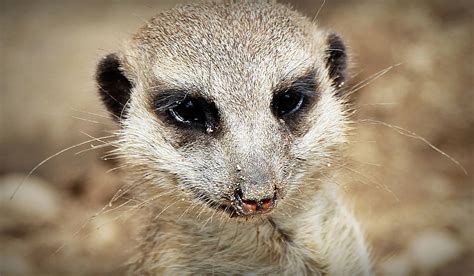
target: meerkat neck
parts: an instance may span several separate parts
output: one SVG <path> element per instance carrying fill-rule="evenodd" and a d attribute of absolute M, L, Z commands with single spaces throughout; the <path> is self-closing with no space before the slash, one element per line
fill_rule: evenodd
<path fill-rule="evenodd" d="M 291 214 L 277 213 L 252 223 L 230 219 L 224 220 L 216 218 L 202 221 L 195 218 L 183 218 L 179 220 L 170 220 L 163 217 L 150 225 L 147 235 L 150 239 L 145 239 L 140 262 L 151 261 L 155 267 L 166 267 L 168 271 L 196 273 L 246 273 L 250 271 L 261 273 L 274 273 L 290 275 L 323 275 L 327 273 L 331 275 L 369 275 L 370 262 L 363 252 L 355 255 L 347 249 L 355 241 L 360 244 L 360 249 L 365 247 L 357 226 L 337 200 L 328 198 L 327 194 L 323 196 L 317 195 L 308 203 L 307 208 Z M 340 234 L 348 237 L 337 245 L 330 241 Z M 367 268 L 367 270 L 353 271 L 353 267 Z M 332 260 L 328 264 L 325 260 Z"/>

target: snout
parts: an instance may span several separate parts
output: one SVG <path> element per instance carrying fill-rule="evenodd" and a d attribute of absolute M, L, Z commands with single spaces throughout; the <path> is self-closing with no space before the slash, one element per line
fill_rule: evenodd
<path fill-rule="evenodd" d="M 276 206 L 277 200 L 277 193 L 276 189 L 272 189 L 268 192 L 264 194 L 257 194 L 247 191 L 247 193 L 243 192 L 241 188 L 237 188 L 234 193 L 234 200 L 233 204 L 238 214 L 247 216 L 248 215 L 254 215 L 267 213 L 272 210 Z"/>
<path fill-rule="evenodd" d="M 232 198 L 232 204 L 237 215 L 248 216 L 262 214 L 270 212 L 276 206 L 279 192 L 278 185 L 281 181 L 278 172 L 272 164 L 265 159 L 254 155 L 248 158 L 249 162 L 241 162 L 242 166 L 237 166 L 236 174 L 234 179 L 236 179 Z"/>

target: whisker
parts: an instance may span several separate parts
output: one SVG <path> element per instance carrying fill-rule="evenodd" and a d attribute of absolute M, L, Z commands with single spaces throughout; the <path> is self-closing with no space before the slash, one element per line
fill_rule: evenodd
<path fill-rule="evenodd" d="M 184 212 L 180 215 L 176 221 L 176 223 L 180 223 L 179 222 L 186 213 L 190 210 L 196 207 L 198 205 L 195 203 L 193 204 L 192 204 L 186 208 Z"/>
<path fill-rule="evenodd" d="M 72 149 L 82 146 L 95 140 L 96 139 L 91 139 L 71 146 L 64 149 L 48 157 L 42 161 L 32 168 L 29 172 L 23 179 L 15 188 L 10 197 L 10 200 L 12 200 L 20 188 L 25 182 L 37 169 L 50 160 L 59 155 Z M 116 136 L 114 135 L 110 135 L 112 136 L 107 136 L 101 138 L 108 138 Z"/>
<path fill-rule="evenodd" d="M 326 2 L 326 0 L 323 0 L 320 6 L 312 20 L 312 22 L 316 22 L 317 18 L 324 6 Z"/>
<path fill-rule="evenodd" d="M 390 103 L 361 103 L 357 104 L 359 107 L 364 106 L 391 106 L 398 105 L 398 103 L 392 103 L 388 102 Z"/>
<path fill-rule="evenodd" d="M 110 169 L 105 172 L 107 174 L 112 172 L 118 170 L 128 167 L 130 165 L 120 165 L 122 166 L 118 166 Z"/>
<path fill-rule="evenodd" d="M 99 149 L 108 147 L 113 146 L 114 146 L 112 141 L 108 143 L 100 145 L 96 145 L 92 144 L 90 146 L 92 147 L 74 153 L 74 155 L 79 155 L 86 152 L 93 151 Z"/>
<path fill-rule="evenodd" d="M 380 125 L 387 127 L 406 137 L 413 138 L 421 141 L 437 152 L 443 156 L 447 158 L 457 166 L 463 171 L 465 175 L 469 175 L 466 169 L 460 163 L 460 162 L 443 151 L 421 136 L 412 131 L 405 129 L 401 127 L 384 122 L 376 120 L 370 119 L 361 119 L 363 120 L 359 120 L 359 122 L 367 123 L 371 124 Z"/>
<path fill-rule="evenodd" d="M 102 140 L 103 139 L 108 137 L 94 137 L 94 136 L 89 134 L 84 131 L 78 131 L 81 133 L 92 139 L 96 139 L 95 140 L 104 144 L 105 144 L 109 143 Z M 115 134 L 114 136 L 116 136 Z"/>
<path fill-rule="evenodd" d="M 370 76 L 366 79 L 358 83 L 351 88 L 344 96 L 347 98 L 356 92 L 365 87 L 390 71 L 394 68 L 401 65 L 401 63 L 398 63 L 381 70 L 378 72 Z"/>
<path fill-rule="evenodd" d="M 77 116 L 71 116 L 72 118 L 77 119 L 79 120 L 88 122 L 96 124 L 101 124 L 100 122 L 91 120 L 89 119 L 82 118 Z"/>
<path fill-rule="evenodd" d="M 179 198 L 178 200 L 176 200 L 172 203 L 170 204 L 161 211 L 157 216 L 153 218 L 154 221 L 158 219 L 162 214 L 172 206 L 179 202 Z"/>
<path fill-rule="evenodd" d="M 99 114 L 86 111 L 76 109 L 72 108 L 70 109 L 73 110 L 73 111 L 82 113 L 95 116 L 102 118 L 110 119 L 110 117 L 108 116 L 103 115 Z"/>

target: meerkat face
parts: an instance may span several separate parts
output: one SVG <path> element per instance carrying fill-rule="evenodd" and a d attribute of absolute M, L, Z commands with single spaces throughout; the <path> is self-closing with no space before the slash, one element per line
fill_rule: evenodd
<path fill-rule="evenodd" d="M 345 47 L 339 36 L 321 31 L 311 22 L 286 6 L 266 3 L 228 4 L 206 4 L 183 6 L 159 15 L 143 27 L 123 51 L 109 55 L 100 62 L 97 73 L 97 79 L 103 101 L 121 125 L 118 144 L 119 151 L 134 177 L 161 191 L 170 191 L 190 204 L 200 204 L 238 216 L 256 215 L 269 212 L 287 197 L 317 189 L 317 183 L 306 183 L 310 172 L 321 170 L 332 160 L 333 153 L 344 141 L 345 117 L 343 102 L 338 94 L 345 77 L 346 61 Z"/>

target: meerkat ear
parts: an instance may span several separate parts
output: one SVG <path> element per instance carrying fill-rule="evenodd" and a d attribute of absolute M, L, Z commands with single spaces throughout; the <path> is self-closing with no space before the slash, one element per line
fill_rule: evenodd
<path fill-rule="evenodd" d="M 104 104 L 116 120 L 120 120 L 123 115 L 126 111 L 126 105 L 130 97 L 132 86 L 132 84 L 122 71 L 120 60 L 116 54 L 109 54 L 99 62 L 96 73 L 96 79 L 99 90 L 99 93 Z"/>
<path fill-rule="evenodd" d="M 346 48 L 340 36 L 334 33 L 330 33 L 327 37 L 326 60 L 326 66 L 329 72 L 329 76 L 331 79 L 335 88 L 340 88 L 344 83 L 346 79 L 347 69 L 347 57 Z"/>

